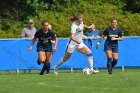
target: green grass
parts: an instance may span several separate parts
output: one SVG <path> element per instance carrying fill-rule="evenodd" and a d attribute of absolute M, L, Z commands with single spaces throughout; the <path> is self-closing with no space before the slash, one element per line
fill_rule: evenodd
<path fill-rule="evenodd" d="M 51 72 L 49 76 L 45 75 L 41 76 L 37 74 L 28 74 L 10 75 L 0 75 L 0 93 L 89 93 L 87 92 L 92 93 L 139 93 L 140 89 L 140 71 L 138 70 L 128 70 L 124 72 L 122 72 L 119 70 L 115 70 L 113 74 L 111 75 L 108 74 L 106 70 L 101 70 L 99 74 L 96 74 L 87 76 L 81 75 L 83 74 L 78 72 L 72 73 L 68 73 L 60 72 L 58 76 L 56 76 Z"/>

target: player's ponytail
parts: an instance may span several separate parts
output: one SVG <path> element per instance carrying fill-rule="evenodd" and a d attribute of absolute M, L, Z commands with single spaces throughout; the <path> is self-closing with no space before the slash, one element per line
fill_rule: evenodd
<path fill-rule="evenodd" d="M 67 19 L 69 21 L 74 21 L 74 19 L 75 21 L 74 16 L 68 16 Z"/>
<path fill-rule="evenodd" d="M 73 21 L 78 20 L 83 17 L 80 15 L 82 14 L 75 14 L 77 15 L 69 16 L 67 18 L 68 21 Z"/>

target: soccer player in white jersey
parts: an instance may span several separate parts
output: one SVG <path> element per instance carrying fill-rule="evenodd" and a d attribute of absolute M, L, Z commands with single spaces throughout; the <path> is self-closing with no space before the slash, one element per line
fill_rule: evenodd
<path fill-rule="evenodd" d="M 73 21 L 72 25 L 71 26 L 71 31 L 70 40 L 67 46 L 67 47 L 64 57 L 61 58 L 57 64 L 56 66 L 55 64 L 54 70 L 54 74 L 56 75 L 58 74 L 58 70 L 59 66 L 63 64 L 63 63 L 69 59 L 72 54 L 76 49 L 80 51 L 82 53 L 86 55 L 87 55 L 89 66 L 90 70 L 94 73 L 98 73 L 99 71 L 94 70 L 93 67 L 93 58 L 91 50 L 84 44 L 82 39 L 83 37 L 83 31 L 84 27 L 88 27 L 83 24 L 82 16 L 80 14 L 76 14 L 76 15 L 68 17 L 68 20 Z"/>

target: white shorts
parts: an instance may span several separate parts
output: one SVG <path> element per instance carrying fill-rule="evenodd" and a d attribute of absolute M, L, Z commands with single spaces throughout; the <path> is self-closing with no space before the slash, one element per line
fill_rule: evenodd
<path fill-rule="evenodd" d="M 67 46 L 67 47 L 66 51 L 70 53 L 72 53 L 76 50 L 79 50 L 85 46 L 85 44 L 83 43 L 77 44 L 69 43 Z"/>

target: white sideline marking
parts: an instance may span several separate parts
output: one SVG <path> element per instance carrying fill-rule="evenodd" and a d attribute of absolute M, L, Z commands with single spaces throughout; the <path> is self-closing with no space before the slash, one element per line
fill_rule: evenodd
<path fill-rule="evenodd" d="M 58 87 L 62 87 L 64 86 L 55 85 L 47 84 L 47 82 L 40 82 L 37 84 L 45 86 Z"/>
<path fill-rule="evenodd" d="M 52 84 L 48 84 L 48 82 L 39 82 L 38 85 L 46 86 L 50 87 L 63 88 L 71 88 L 69 89 L 73 88 L 76 88 L 71 86 L 61 85 L 61 86 L 56 84 L 54 85 Z M 91 86 L 85 87 L 79 86 L 81 87 L 76 87 L 78 88 L 87 89 L 93 89 L 93 87 Z M 108 90 L 109 88 L 104 87 L 105 90 Z M 103 88 L 102 87 L 102 89 L 103 89 Z"/>

